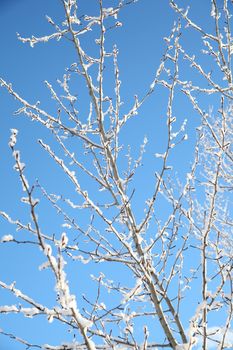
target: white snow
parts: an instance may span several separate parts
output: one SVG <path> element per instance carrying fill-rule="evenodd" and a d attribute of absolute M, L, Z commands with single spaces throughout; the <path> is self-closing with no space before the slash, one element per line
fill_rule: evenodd
<path fill-rule="evenodd" d="M 165 158 L 166 153 L 161 154 L 159 153 L 155 153 L 155 157 L 158 158 Z"/>
<path fill-rule="evenodd" d="M 178 344 L 175 349 L 176 350 L 188 350 L 188 348 L 189 344 L 187 343 L 185 344 Z"/>
<path fill-rule="evenodd" d="M 68 238 L 65 232 L 63 232 L 61 236 L 61 242 L 60 240 L 61 248 L 65 249 L 64 248 L 67 246 L 68 240 Z"/>
<path fill-rule="evenodd" d="M 50 245 L 49 244 L 45 244 L 44 253 L 46 256 L 51 256 L 52 254 L 52 249 Z"/>
<path fill-rule="evenodd" d="M 13 148 L 15 145 L 17 141 L 17 137 L 18 131 L 17 129 L 10 129 L 11 133 L 10 139 L 9 144 L 8 142 L 9 147 Z"/>
<path fill-rule="evenodd" d="M 77 310 L 76 315 L 77 320 L 82 328 L 86 329 L 92 327 L 93 323 L 92 321 L 87 319 L 84 317 L 83 317 Z"/>
<path fill-rule="evenodd" d="M 0 309 L 0 313 L 7 313 L 11 312 L 10 313 L 14 312 L 18 312 L 18 310 L 16 306 L 14 305 L 4 305 L 6 306 L 1 306 Z"/>
<path fill-rule="evenodd" d="M 90 350 L 95 350 L 96 348 L 94 343 L 90 338 L 89 341 Z"/>
<path fill-rule="evenodd" d="M 48 261 L 47 261 L 43 263 L 39 266 L 39 271 L 41 271 L 48 268 L 50 266 L 50 262 Z"/>
<path fill-rule="evenodd" d="M 9 235 L 4 235 L 1 240 L 1 242 L 8 242 L 13 240 L 14 239 L 12 235 L 8 234 Z"/>

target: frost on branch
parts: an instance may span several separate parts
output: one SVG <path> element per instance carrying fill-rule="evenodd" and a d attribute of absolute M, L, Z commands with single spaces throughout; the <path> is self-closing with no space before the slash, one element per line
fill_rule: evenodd
<path fill-rule="evenodd" d="M 11 129 L 11 133 L 10 140 L 8 145 L 10 146 L 8 147 L 14 148 L 15 145 L 17 141 L 17 137 L 18 131 L 17 129 Z"/>
<path fill-rule="evenodd" d="M 11 249 L 22 249 L 26 260 L 29 255 L 27 249 L 38 249 L 38 257 L 29 261 L 38 273 L 37 284 L 49 293 L 48 306 L 46 296 L 34 298 L 34 291 L 25 287 L 18 276 L 21 289 L 16 288 L 15 282 L 8 285 L 0 280 L 0 286 L 16 300 L 9 304 L 2 302 L 0 313 L 41 319 L 50 327 L 61 326 L 64 338 L 59 345 L 31 343 L 4 330 L 0 332 L 22 343 L 29 349 L 35 347 L 48 350 L 69 350 L 152 349 L 193 350 L 199 346 L 205 350 L 214 343 L 216 349 L 232 348 L 232 258 L 233 250 L 231 209 L 233 184 L 232 127 L 233 123 L 232 92 L 232 18 L 228 1 L 220 7 L 215 0 L 206 0 L 209 5 L 203 27 L 193 20 L 192 7 L 183 9 L 173 0 L 168 0 L 178 19 L 164 37 L 163 53 L 157 67 L 144 67 L 143 59 L 135 72 L 133 88 L 126 67 L 133 69 L 140 52 L 139 41 L 131 63 L 121 59 L 123 44 L 120 51 L 110 38 L 126 37 L 121 27 L 121 12 L 133 16 L 135 7 L 125 10 L 134 0 L 113 2 L 109 8 L 106 0 L 93 0 L 88 13 L 82 13 L 82 1 L 62 0 L 63 17 L 59 22 L 47 16 L 52 33 L 18 39 L 32 47 L 56 39 L 61 47 L 67 40 L 66 54 L 71 60 L 57 81 L 44 81 L 50 99 L 45 102 L 30 102 L 15 91 L 11 84 L 0 78 L 0 84 L 20 105 L 16 112 L 19 124 L 24 117 L 33 122 L 33 127 L 41 132 L 36 143 L 37 149 L 29 161 L 36 164 L 33 182 L 26 180 L 31 178 L 33 168 L 22 163 L 23 154 L 16 147 L 18 130 L 12 128 L 9 144 L 14 160 L 14 168 L 22 187 L 22 217 L 14 219 L 15 215 L 0 210 L 1 218 L 17 230 L 11 235 L 3 235 L 0 247 L 11 254 Z M 145 38 L 143 22 L 147 9 L 141 15 L 140 29 Z M 197 45 L 190 45 L 191 31 L 195 33 Z M 129 19 L 129 27 L 135 22 Z M 128 51 L 132 42 L 127 42 Z M 153 75 L 146 76 L 150 69 Z"/>
<path fill-rule="evenodd" d="M 176 350 L 188 350 L 190 347 L 189 348 L 188 344 L 179 344 L 181 345 L 178 344 L 175 349 Z"/>
<path fill-rule="evenodd" d="M 12 235 L 8 234 L 9 235 L 5 235 L 1 238 L 1 242 L 9 242 L 13 240 L 14 239 Z"/>

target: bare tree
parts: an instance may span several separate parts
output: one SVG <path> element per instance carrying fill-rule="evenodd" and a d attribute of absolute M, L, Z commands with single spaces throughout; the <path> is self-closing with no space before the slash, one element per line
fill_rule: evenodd
<path fill-rule="evenodd" d="M 44 322 L 59 322 L 74 335 L 74 341 L 56 345 L 36 344 L 4 329 L 0 332 L 31 348 L 42 348 L 47 350 L 84 349 L 193 349 L 200 348 L 207 350 L 213 343 L 216 349 L 233 348 L 231 323 L 233 311 L 232 257 L 233 253 L 231 204 L 233 185 L 232 120 L 232 53 L 231 16 L 228 1 L 209 0 L 211 20 L 214 24 L 214 32 L 208 32 L 193 21 L 188 10 L 180 8 L 178 2 L 170 0 L 170 4 L 177 15 L 177 21 L 165 41 L 165 52 L 150 84 L 142 96 L 134 96 L 134 102 L 127 112 L 123 105 L 117 45 L 110 51 L 105 47 L 109 36 L 122 25 L 118 17 L 120 12 L 130 5 L 133 12 L 135 0 L 119 0 L 115 7 L 106 8 L 103 0 L 98 0 L 99 12 L 97 16 L 79 14 L 78 0 L 61 0 L 65 17 L 62 24 L 56 23 L 51 18 L 47 18 L 53 29 L 53 33 L 44 37 L 18 38 L 32 46 L 52 40 L 69 41 L 76 55 L 76 60 L 66 71 L 57 88 L 47 81 L 46 85 L 57 107 L 50 113 L 37 102 L 31 104 L 7 82 L 0 78 L 1 86 L 21 104 L 16 115 L 23 115 L 47 129 L 51 136 L 46 141 L 41 138 L 38 143 L 64 175 L 64 181 L 73 188 L 72 200 L 58 190 L 55 195 L 38 180 L 31 182 L 27 180 L 29 169 L 25 168 L 17 144 L 18 131 L 12 128 L 9 144 L 23 192 L 22 200 L 30 214 L 30 222 L 14 217 L 2 210 L 0 215 L 17 229 L 15 233 L 4 235 L 1 240 L 2 244 L 13 244 L 25 251 L 36 245 L 45 261 L 39 268 L 42 275 L 47 268 L 54 282 L 56 294 L 52 308 L 46 305 L 29 293 L 19 289 L 14 281 L 10 285 L 0 280 L 0 287 L 15 297 L 15 304 L 0 306 L 0 312 L 35 318 L 44 315 Z M 165 130 L 162 153 L 155 149 L 150 162 L 150 195 L 138 209 L 137 195 L 143 192 L 145 173 L 141 165 L 146 154 L 147 138 L 138 147 L 138 158 L 121 135 L 129 124 L 131 131 L 138 113 L 143 121 L 143 105 L 162 91 L 167 98 L 166 116 L 161 118 Z M 193 108 L 199 121 L 189 170 L 180 180 L 171 166 L 178 155 L 177 148 L 187 146 L 186 119 L 181 124 L 176 118 L 174 112 L 177 94 L 183 95 Z M 70 281 L 77 278 L 71 271 L 81 271 L 83 264 L 90 264 L 90 272 L 95 262 L 95 272 L 88 277 L 96 284 L 96 289 L 85 291 L 81 281 L 78 282 L 82 293 L 74 293 Z M 56 212 L 65 232 L 44 232 L 43 221 L 49 219 L 42 215 L 40 201 L 47 201 Z M 201 55 L 198 47 L 198 59 L 183 46 L 181 33 L 196 32 L 200 39 Z M 91 30 L 95 36 L 91 53 L 83 48 L 86 36 Z M 81 87 L 89 100 L 87 109 L 78 97 Z M 210 99 L 213 95 L 216 101 L 212 109 Z M 190 68 L 182 71 L 183 64 Z M 125 273 L 128 278 L 120 279 Z M 112 272 L 118 270 L 118 276 Z"/>

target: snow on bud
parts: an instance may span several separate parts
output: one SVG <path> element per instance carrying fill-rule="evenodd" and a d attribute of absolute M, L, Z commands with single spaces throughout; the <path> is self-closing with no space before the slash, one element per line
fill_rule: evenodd
<path fill-rule="evenodd" d="M 156 80 L 155 80 L 151 83 L 150 88 L 152 90 L 153 90 L 155 86 L 156 82 Z"/>
<path fill-rule="evenodd" d="M 49 23 L 53 25 L 54 25 L 54 20 L 53 22 L 52 18 L 47 15 L 45 16 L 48 22 Z"/>
<path fill-rule="evenodd" d="M 167 121 L 171 123 L 170 124 L 177 122 L 176 121 L 176 117 L 174 117 L 170 119 Z"/>
<path fill-rule="evenodd" d="M 127 333 L 131 333 L 132 335 L 133 331 L 133 326 L 131 325 L 127 325 L 125 328 L 125 332 Z"/>
<path fill-rule="evenodd" d="M 187 123 L 187 119 L 186 118 L 183 122 L 183 123 L 180 129 L 181 131 L 185 131 L 185 128 Z"/>
<path fill-rule="evenodd" d="M 65 227 L 67 227 L 65 228 L 71 229 L 72 227 L 70 224 L 66 223 L 65 223 L 60 226 Z"/>
<path fill-rule="evenodd" d="M 32 199 L 32 206 L 35 207 L 38 203 L 39 205 L 39 199 Z"/>
<path fill-rule="evenodd" d="M 44 263 L 40 265 L 38 269 L 40 270 L 38 271 L 41 271 L 48 268 L 49 266 L 50 268 L 50 263 L 51 262 L 48 261 L 44 262 Z"/>
<path fill-rule="evenodd" d="M 113 9 L 113 7 L 108 7 L 110 8 L 103 8 L 103 12 L 105 16 L 110 15 L 112 15 Z"/>
<path fill-rule="evenodd" d="M 161 154 L 159 153 L 155 153 L 155 157 L 158 158 L 163 158 L 164 160 L 166 153 Z"/>
<path fill-rule="evenodd" d="M 214 3 L 212 4 L 211 13 L 211 17 L 215 18 L 216 16 L 216 11 Z"/>
<path fill-rule="evenodd" d="M 137 235 L 138 243 L 141 244 L 143 240 L 143 239 L 141 235 L 139 234 Z"/>
<path fill-rule="evenodd" d="M 31 308 L 21 308 L 21 312 L 24 313 L 24 316 L 30 318 L 32 318 L 39 313 L 39 310 L 37 308 L 33 307 Z"/>
<path fill-rule="evenodd" d="M 33 199 L 32 197 L 30 201 L 29 197 L 22 197 L 21 199 L 21 203 L 22 202 L 26 204 L 32 205 L 34 207 L 39 203 L 39 199 Z"/>
<path fill-rule="evenodd" d="M 27 197 L 22 197 L 21 200 L 21 202 L 28 204 L 30 204 L 29 198 Z"/>
<path fill-rule="evenodd" d="M 171 39 L 169 37 L 165 37 L 163 38 L 165 42 L 169 43 Z"/>
<path fill-rule="evenodd" d="M 52 254 L 52 249 L 50 245 L 46 244 L 44 250 L 44 254 L 47 256 L 51 256 Z"/>
<path fill-rule="evenodd" d="M 100 308 L 101 309 L 107 310 L 106 309 L 106 304 L 105 306 L 104 302 L 102 302 L 99 304 Z"/>
<path fill-rule="evenodd" d="M 74 258 L 74 259 L 79 261 L 84 264 L 88 264 L 89 263 L 91 259 L 84 259 L 83 256 L 79 255 L 77 256 L 72 257 Z"/>
<path fill-rule="evenodd" d="M 61 238 L 60 244 L 61 248 L 64 248 L 62 249 L 66 248 L 66 246 L 68 242 L 68 238 L 65 232 L 63 232 Z"/>
<path fill-rule="evenodd" d="M 85 329 L 92 327 L 93 323 L 91 320 L 89 320 L 84 317 L 78 312 L 77 311 L 76 316 L 77 320 L 81 327 Z"/>
<path fill-rule="evenodd" d="M 117 21 L 115 24 L 116 27 L 122 27 L 123 24 L 121 23 L 123 22 Z"/>
<path fill-rule="evenodd" d="M 47 318 L 49 323 L 52 323 L 53 322 L 54 316 L 53 315 L 49 315 L 48 318 Z"/>
<path fill-rule="evenodd" d="M 13 241 L 14 240 L 13 236 L 9 234 L 10 235 L 4 235 L 1 240 L 1 242 L 6 242 Z"/>
<path fill-rule="evenodd" d="M 8 306 L 10 305 L 4 305 L 6 306 L 1 306 L 0 309 L 0 313 L 9 313 L 18 312 L 18 310 L 16 306 L 14 305 Z"/>
<path fill-rule="evenodd" d="M 16 129 L 10 129 L 11 133 L 10 139 L 9 144 L 8 142 L 9 147 L 13 149 L 13 148 L 15 145 L 17 141 L 17 138 L 16 137 L 18 133 L 18 130 Z"/>
<path fill-rule="evenodd" d="M 171 133 L 171 139 L 173 139 L 177 137 L 178 133 L 179 132 L 173 132 L 175 133 Z"/>

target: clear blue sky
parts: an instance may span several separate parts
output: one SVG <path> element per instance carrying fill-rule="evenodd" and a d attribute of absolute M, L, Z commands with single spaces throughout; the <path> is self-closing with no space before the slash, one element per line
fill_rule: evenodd
<path fill-rule="evenodd" d="M 38 36 L 49 33 L 51 29 L 45 19 L 45 15 L 50 15 L 56 22 L 62 19 L 62 8 L 59 0 L 0 0 L 0 31 L 1 35 L 0 64 L 0 76 L 12 84 L 19 93 L 32 103 L 40 99 L 41 105 L 51 111 L 55 108 L 44 85 L 44 79 L 55 84 L 56 79 L 62 77 L 65 68 L 75 61 L 75 55 L 68 43 L 52 41 L 46 44 L 39 44 L 33 49 L 17 40 L 16 32 L 25 37 L 33 35 Z M 152 81 L 153 77 L 165 48 L 163 38 L 169 34 L 174 21 L 177 17 L 169 6 L 168 1 L 139 0 L 135 5 L 125 8 L 119 18 L 123 23 L 123 27 L 113 31 L 109 41 L 109 47 L 116 41 L 120 51 L 119 62 L 122 84 L 122 96 L 126 109 L 131 105 L 135 94 L 142 96 Z M 29 220 L 26 206 L 19 201 L 22 195 L 17 175 L 12 169 L 13 161 L 8 145 L 10 128 L 17 128 L 19 132 L 17 147 L 21 150 L 22 161 L 26 163 L 26 174 L 31 183 L 37 178 L 52 193 L 62 194 L 64 192 L 74 198 L 70 184 L 64 184 L 62 175 L 37 143 L 37 139 L 42 137 L 46 142 L 50 136 L 39 125 L 29 122 L 24 116 L 16 117 L 12 115 L 18 104 L 4 91 L 0 89 L 0 162 L 1 166 L 0 181 L 0 210 L 6 211 L 15 219 Z M 54 304 L 54 296 L 53 283 L 48 272 L 38 272 L 38 265 L 44 261 L 42 255 L 35 247 L 19 249 L 18 245 L 2 244 L 0 248 L 0 279 L 8 283 L 17 280 L 17 286 L 27 293 L 32 294 L 34 298 L 51 306 Z M 163 152 L 163 137 L 164 127 L 160 117 L 166 112 L 166 98 L 162 93 L 153 96 L 136 119 L 125 130 L 122 136 L 122 143 L 130 142 L 137 151 L 145 135 L 149 138 L 148 153 L 145 157 L 144 168 L 139 181 L 143 181 L 143 193 L 135 192 L 135 210 L 140 218 L 143 207 L 140 203 L 149 195 L 155 169 L 150 162 L 154 152 Z M 49 326 L 38 317 L 33 323 L 30 319 L 22 320 L 21 316 L 0 316 L 0 328 L 7 332 L 15 332 L 35 343 L 57 344 L 72 338 L 54 323 Z M 172 163 L 182 180 L 192 161 L 191 154 L 195 140 L 195 128 L 200 122 L 199 117 L 192 110 L 184 97 L 178 95 L 175 111 L 180 124 L 187 117 L 187 130 L 189 137 L 185 147 L 178 147 Z M 48 204 L 43 200 L 38 214 L 43 222 L 43 229 L 51 234 L 62 232 L 61 223 L 54 212 L 48 208 Z M 209 1 L 197 0 L 182 2 L 182 6 L 192 4 L 192 17 L 211 31 L 214 24 L 208 21 Z M 81 294 L 85 291 L 90 295 L 90 289 L 94 286 L 88 282 L 89 269 L 83 264 L 79 271 L 71 271 L 78 279 L 71 279 L 74 291 Z M 190 31 L 183 35 L 181 40 L 190 54 L 200 52 L 200 43 L 198 35 Z M 0 335 L 0 350 L 20 350 L 24 347 Z M 80 0 L 80 14 L 96 12 L 96 0 Z M 14 228 L 0 218 L 1 235 L 14 234 Z M 15 299 L 0 289 L 1 304 L 15 303 Z M 206 109 L 215 102 L 210 98 L 208 102 L 202 101 Z M 93 265 L 91 273 L 96 273 L 100 266 Z M 90 50 L 92 44 L 84 40 L 83 44 Z M 181 74 L 193 74 L 184 67 Z M 191 310 L 192 302 L 189 309 L 187 305 L 187 323 Z M 106 7 L 111 5 L 114 1 L 106 1 Z M 115 271 L 107 272 L 114 277 Z M 161 210 L 167 210 L 161 204 Z M 127 274 L 121 278 L 127 278 Z"/>

